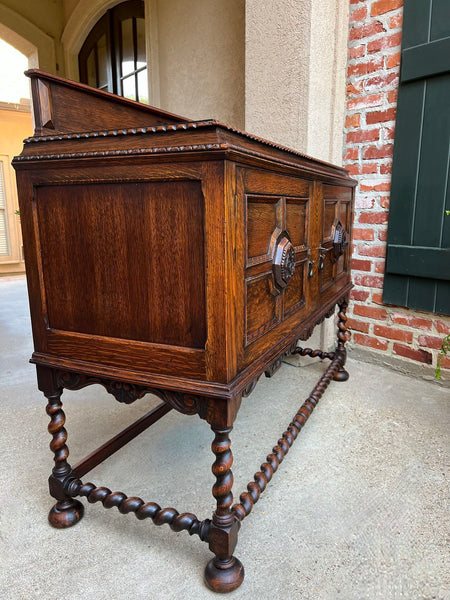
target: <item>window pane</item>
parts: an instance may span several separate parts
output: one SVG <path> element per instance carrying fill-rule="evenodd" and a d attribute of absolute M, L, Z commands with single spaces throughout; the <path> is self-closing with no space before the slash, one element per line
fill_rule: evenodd
<path fill-rule="evenodd" d="M 102 88 L 108 85 L 108 57 L 107 48 L 106 35 L 102 35 L 99 40 L 97 44 L 98 70 L 98 87 Z"/>
<path fill-rule="evenodd" d="M 95 52 L 95 48 L 90 52 L 90 53 L 86 62 L 87 64 L 87 84 L 93 87 L 97 87 L 96 67 Z"/>
<path fill-rule="evenodd" d="M 130 19 L 123 20 L 121 24 L 122 42 L 122 76 L 129 74 L 134 71 L 134 60 L 133 37 L 133 21 L 130 17 Z M 125 91 L 124 93 L 125 97 L 126 95 Z"/>
<path fill-rule="evenodd" d="M 136 76 L 132 75 L 131 76 L 124 79 L 123 82 L 123 96 L 126 98 L 133 99 L 131 100 L 136 100 L 136 92 L 135 77 Z"/>
<path fill-rule="evenodd" d="M 148 95 L 148 78 L 147 69 L 145 69 L 139 72 L 137 77 L 138 79 L 138 98 L 139 102 L 146 104 L 150 103 L 149 102 Z"/>
<path fill-rule="evenodd" d="M 140 18 L 136 19 L 137 39 L 137 69 L 146 66 L 146 59 L 145 36 L 145 23 L 144 19 Z"/>

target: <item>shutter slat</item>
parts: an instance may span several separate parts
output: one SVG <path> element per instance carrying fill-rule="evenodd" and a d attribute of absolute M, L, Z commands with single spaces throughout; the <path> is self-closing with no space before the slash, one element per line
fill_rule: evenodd
<path fill-rule="evenodd" d="M 450 280 L 450 248 L 434 248 L 415 246 L 404 246 L 388 245 L 388 253 L 389 259 L 387 267 L 387 272 L 392 273 L 425 278 Z"/>
<path fill-rule="evenodd" d="M 402 54 L 401 79 L 402 83 L 415 79 L 432 76 L 445 73 L 450 71 L 450 38 L 443 39 L 404 50 Z"/>

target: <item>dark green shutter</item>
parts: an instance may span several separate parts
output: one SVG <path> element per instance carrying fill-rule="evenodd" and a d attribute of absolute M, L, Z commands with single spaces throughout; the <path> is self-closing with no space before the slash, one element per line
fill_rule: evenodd
<path fill-rule="evenodd" d="M 383 302 L 448 315 L 450 311 L 450 216 L 445 215 L 445 210 L 450 210 L 449 175 L 450 107 L 450 0 L 405 0 L 402 45 L 402 55 L 395 138 L 387 246 L 386 271 L 383 294 Z"/>

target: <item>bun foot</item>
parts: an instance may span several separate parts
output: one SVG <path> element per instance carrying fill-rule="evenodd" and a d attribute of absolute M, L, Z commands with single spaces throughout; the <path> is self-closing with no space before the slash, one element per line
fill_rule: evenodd
<path fill-rule="evenodd" d="M 59 502 L 55 504 L 49 512 L 48 519 L 51 525 L 56 528 L 67 528 L 74 525 L 83 517 L 84 511 L 84 507 L 82 503 L 77 500 L 70 499 L 64 502 Z"/>
<path fill-rule="evenodd" d="M 240 586 L 244 578 L 244 569 L 242 563 L 232 555 L 228 560 L 224 561 L 219 560 L 217 557 L 210 560 L 205 569 L 205 583 L 213 591 L 221 593 L 226 593 L 234 590 Z"/>
<path fill-rule="evenodd" d="M 336 373 L 334 377 L 332 378 L 336 381 L 347 381 L 349 378 L 349 374 L 345 369 L 341 367 Z"/>

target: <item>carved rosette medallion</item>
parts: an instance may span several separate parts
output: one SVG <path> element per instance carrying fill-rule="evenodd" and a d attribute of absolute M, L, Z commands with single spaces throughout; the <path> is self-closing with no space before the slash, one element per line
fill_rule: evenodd
<path fill-rule="evenodd" d="M 287 234 L 283 233 L 278 240 L 273 257 L 272 265 L 275 283 L 279 289 L 284 289 L 289 283 L 295 271 L 295 253 L 294 248 Z"/>
<path fill-rule="evenodd" d="M 331 255 L 334 262 L 336 262 L 340 256 L 344 253 L 348 244 L 348 235 L 345 229 L 339 220 L 336 219 L 333 225 L 332 233 L 333 247 L 333 251 Z"/>

